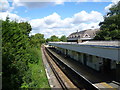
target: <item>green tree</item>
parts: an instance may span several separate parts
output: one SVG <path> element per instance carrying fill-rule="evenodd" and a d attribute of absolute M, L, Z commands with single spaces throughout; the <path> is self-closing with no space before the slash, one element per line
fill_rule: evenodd
<path fill-rule="evenodd" d="M 31 30 L 32 30 L 31 25 L 27 22 L 21 22 L 20 21 L 19 26 L 21 29 L 23 34 L 27 35 L 28 37 Z"/>
<path fill-rule="evenodd" d="M 67 41 L 67 37 L 64 35 L 60 37 L 60 41 L 65 42 Z"/>
<path fill-rule="evenodd" d="M 2 49 L 3 53 L 2 51 L 3 69 L 2 67 L 3 71 L 3 88 L 17 88 L 21 85 L 22 81 L 22 78 L 20 77 L 24 76 L 24 73 L 27 68 L 28 68 L 27 66 L 27 62 L 29 55 L 27 54 L 27 50 L 25 49 L 29 48 L 28 36 L 24 35 L 22 30 L 17 22 L 15 21 L 10 22 L 8 17 L 6 20 L 7 21 L 2 21 Z M 9 84 L 7 83 L 8 81 L 9 83 Z"/>
<path fill-rule="evenodd" d="M 17 21 L 10 21 L 9 18 L 8 16 L 5 21 L 1 20 L 0 21 L 2 21 L 2 82 L 3 87 L 2 88 L 6 90 L 9 89 L 18 90 L 18 88 L 23 87 L 31 87 L 32 84 L 32 87 L 39 87 L 40 89 L 40 83 L 36 82 L 36 79 L 33 79 L 33 75 L 32 74 L 35 73 L 34 75 L 36 75 L 34 78 L 39 76 L 40 72 L 38 73 L 36 71 L 41 69 L 38 69 L 40 65 L 39 62 L 41 60 L 40 51 L 40 45 L 45 42 L 44 35 L 42 34 L 38 34 L 32 35 L 30 38 L 29 34 L 32 29 L 30 24 L 26 22 L 22 22 L 18 23 Z M 34 72 L 30 70 L 35 68 L 34 67 L 34 66 L 38 66 L 37 67 L 35 72 Z M 39 79 L 39 81 L 41 80 L 43 79 Z M 32 64 L 32 68 L 31 67 Z M 37 75 L 35 74 L 37 73 Z"/>
<path fill-rule="evenodd" d="M 46 41 L 47 42 L 51 41 L 51 39 L 49 38 L 47 38 Z"/>
<path fill-rule="evenodd" d="M 55 42 L 57 42 L 61 40 L 56 36 L 54 35 L 52 36 L 51 37 L 46 39 L 46 42 L 50 41 Z"/>
<path fill-rule="evenodd" d="M 98 32 L 94 39 L 97 40 L 120 40 L 120 0 L 118 3 L 110 8 L 108 13 L 107 14 L 104 18 L 104 21 L 99 24 L 100 26 L 100 32 Z"/>
<path fill-rule="evenodd" d="M 37 34 L 31 36 L 30 38 L 30 42 L 32 46 L 39 46 L 43 43 L 45 43 L 45 39 L 43 34 L 41 34 L 37 33 Z"/>

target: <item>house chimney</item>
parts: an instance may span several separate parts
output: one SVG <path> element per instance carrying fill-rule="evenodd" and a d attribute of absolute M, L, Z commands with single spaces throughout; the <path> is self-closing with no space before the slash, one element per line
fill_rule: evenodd
<path fill-rule="evenodd" d="M 77 31 L 78 33 L 78 30 Z"/>

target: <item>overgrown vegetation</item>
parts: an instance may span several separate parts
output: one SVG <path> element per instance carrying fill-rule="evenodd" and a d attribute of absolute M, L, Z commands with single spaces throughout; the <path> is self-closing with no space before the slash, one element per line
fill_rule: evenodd
<path fill-rule="evenodd" d="M 38 60 L 37 64 L 28 63 L 30 64 L 28 64 L 29 68 L 30 69 L 26 72 L 25 73 L 25 77 L 24 75 L 23 80 L 24 84 L 23 82 L 21 88 L 49 88 L 47 77 L 46 78 L 44 67 L 42 61 L 41 51 L 38 49 L 37 48 L 33 48 L 32 50 L 31 48 L 31 55 L 33 56 L 33 60 Z"/>
<path fill-rule="evenodd" d="M 96 35 L 94 39 L 97 40 L 120 40 L 120 2 L 119 0 L 118 4 L 117 4 L 113 6 L 108 10 L 110 10 L 104 18 L 104 21 L 99 24 L 100 26 L 100 32 Z"/>
<path fill-rule="evenodd" d="M 45 42 L 44 35 L 42 34 L 37 34 L 33 36 L 30 37 L 29 34 L 31 30 L 32 29 L 30 24 L 27 22 L 21 22 L 19 23 L 15 21 L 10 21 L 8 17 L 7 17 L 5 21 L 1 20 L 0 21 L 1 23 L 2 21 L 2 73 L 3 71 L 2 76 L 3 89 L 15 89 L 17 90 L 19 88 L 44 88 L 48 87 L 49 88 L 48 82 L 46 77 L 42 62 L 40 47 L 41 44 Z"/>

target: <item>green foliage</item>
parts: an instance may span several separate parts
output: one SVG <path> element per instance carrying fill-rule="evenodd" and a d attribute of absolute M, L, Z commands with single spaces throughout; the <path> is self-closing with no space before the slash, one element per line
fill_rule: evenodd
<path fill-rule="evenodd" d="M 59 41 L 59 38 L 57 36 L 53 35 L 53 37 L 52 35 L 50 39 L 52 40 L 50 41 Z"/>
<path fill-rule="evenodd" d="M 51 42 L 56 42 L 60 41 L 65 42 L 67 41 L 67 37 L 64 35 L 60 37 L 60 38 L 54 35 L 52 36 L 51 37 L 46 39 L 46 42 L 53 41 Z"/>
<path fill-rule="evenodd" d="M 40 33 L 33 35 L 30 37 L 30 42 L 31 46 L 40 46 L 42 43 L 45 43 L 45 39 L 43 34 L 38 34 Z M 39 44 L 40 45 L 38 45 L 38 44 Z"/>
<path fill-rule="evenodd" d="M 67 42 L 67 37 L 64 35 L 60 37 L 60 41 L 65 42 Z"/>
<path fill-rule="evenodd" d="M 118 4 L 117 4 L 113 6 L 108 10 L 110 10 L 104 18 L 104 21 L 99 24 L 100 25 L 100 29 L 101 31 L 96 35 L 94 39 L 97 40 L 120 40 L 120 2 L 119 0 Z"/>
<path fill-rule="evenodd" d="M 55 42 L 57 42 L 61 40 L 56 36 L 54 35 L 52 36 L 51 37 L 46 39 L 46 42 L 50 41 Z"/>
<path fill-rule="evenodd" d="M 29 23 L 25 22 L 21 22 L 19 23 L 15 21 L 9 21 L 9 17 L 7 17 L 5 21 L 1 20 L 2 22 L 2 73 L 3 89 L 17 89 L 21 87 L 21 85 L 23 86 L 25 85 L 22 85 L 26 83 L 25 87 L 38 87 L 40 80 L 39 82 L 35 81 L 39 78 L 36 77 L 40 76 L 38 74 L 42 74 L 37 72 L 37 70 L 39 71 L 40 70 L 39 67 L 42 67 L 42 70 L 44 70 L 43 67 L 39 62 L 43 62 L 42 61 L 40 54 L 40 46 L 44 41 L 45 43 L 44 35 L 40 34 L 37 34 L 33 36 L 29 37 L 29 34 L 31 30 L 31 26 Z M 40 77 L 40 79 L 42 78 L 46 78 L 45 73 L 44 73 L 43 77 Z M 35 78 L 33 78 L 32 73 L 36 73 L 37 73 L 37 76 L 36 74 L 34 74 Z M 32 86 L 30 86 L 30 83 L 32 83 Z M 45 84 L 47 81 L 46 79 L 46 81 Z M 34 69 L 35 67 L 35 71 Z M 43 87 L 42 85 L 41 87 Z"/>
<path fill-rule="evenodd" d="M 19 27 L 22 28 L 20 29 L 24 31 L 22 31 L 23 33 L 23 34 L 27 35 L 28 37 L 31 30 L 32 29 L 30 24 L 27 22 L 21 22 L 20 24 L 19 22 Z"/>
<path fill-rule="evenodd" d="M 28 66 L 29 66 L 29 70 L 28 70 L 23 78 L 24 83 L 22 84 L 21 88 L 29 88 L 27 87 L 32 88 L 50 88 L 48 84 L 48 82 L 47 78 L 45 74 L 45 71 L 43 67 L 41 52 L 39 49 L 35 48 L 34 47 L 32 51 L 34 51 L 30 53 L 33 53 L 33 58 L 36 57 L 34 55 L 35 53 L 33 52 L 36 52 L 37 50 L 38 54 L 39 55 L 35 55 L 38 57 L 34 60 L 37 60 L 39 62 L 37 64 L 33 64 L 29 63 Z"/>
<path fill-rule="evenodd" d="M 28 68 L 27 64 L 29 59 L 29 55 L 27 51 L 28 48 L 30 47 L 28 39 L 29 39 L 28 36 L 23 34 L 23 30 L 24 29 L 20 28 L 19 23 L 18 23 L 15 21 L 10 22 L 8 17 L 6 20 L 7 21 L 2 21 L 2 57 L 3 69 L 2 67 L 3 71 L 3 88 L 16 88 L 20 86 L 22 82 L 22 78 L 20 77 L 24 76 L 24 73 Z M 9 84 L 6 83 L 9 82 Z"/>

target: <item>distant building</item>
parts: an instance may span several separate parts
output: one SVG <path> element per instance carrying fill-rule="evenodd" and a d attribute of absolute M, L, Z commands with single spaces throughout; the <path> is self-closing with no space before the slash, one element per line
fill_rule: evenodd
<path fill-rule="evenodd" d="M 96 35 L 97 32 L 101 30 L 99 29 L 89 29 L 85 30 L 78 32 L 73 33 L 68 36 L 68 38 L 67 42 L 77 42 L 80 43 L 78 42 L 88 41 L 92 40 Z"/>

